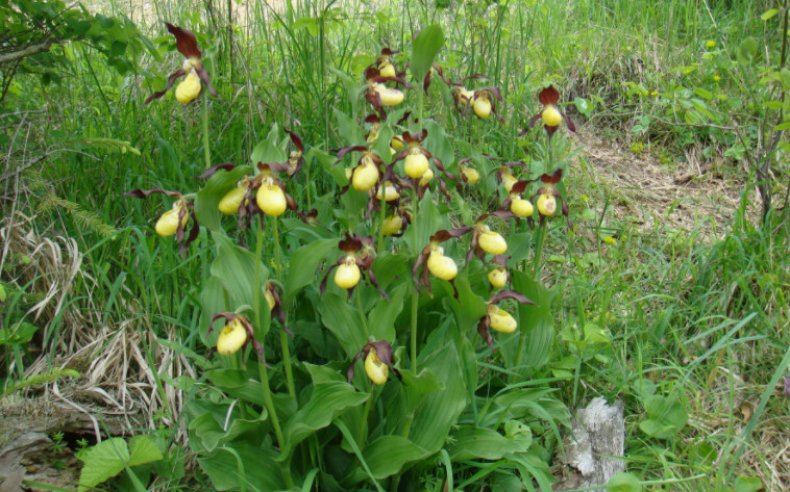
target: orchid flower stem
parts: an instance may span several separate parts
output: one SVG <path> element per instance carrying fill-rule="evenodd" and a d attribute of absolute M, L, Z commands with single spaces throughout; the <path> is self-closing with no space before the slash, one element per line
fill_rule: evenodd
<path fill-rule="evenodd" d="M 533 262 L 533 272 L 536 282 L 539 282 L 540 276 L 540 267 L 544 241 L 546 232 L 546 224 L 544 223 L 540 224 L 537 233 L 535 254 Z M 517 372 L 523 359 L 524 350 L 526 343 L 527 331 L 521 329 L 516 354 L 516 359 L 512 369 Z M 514 374 L 513 378 L 515 381 L 516 377 Z"/>
<path fill-rule="evenodd" d="M 357 441 L 363 450 L 366 439 L 366 429 L 368 422 L 370 411 L 378 396 L 378 387 L 374 384 L 370 383 L 371 386 L 368 399 L 365 404 L 363 411 L 362 419 L 360 420 L 358 432 Z"/>
<path fill-rule="evenodd" d="M 364 327 L 366 336 L 370 336 L 369 329 L 367 323 L 367 319 L 365 311 L 363 307 L 361 296 L 361 289 L 356 289 L 356 294 L 354 295 L 357 309 L 358 309 L 360 317 L 362 321 L 363 327 Z"/>
<path fill-rule="evenodd" d="M 412 299 L 411 308 L 410 351 L 412 370 L 415 376 L 417 375 L 418 364 L 417 359 L 417 328 L 418 318 L 419 296 L 419 289 L 416 287 Z M 418 212 L 419 208 L 419 201 L 415 189 L 414 204 L 414 219 L 412 224 L 415 250 L 419 253 L 419 236 L 418 232 L 419 218 Z"/>
<path fill-rule="evenodd" d="M 377 253 L 382 253 L 384 246 L 384 225 L 386 217 L 386 202 L 383 200 L 381 200 L 379 206 L 380 204 L 380 209 L 379 218 L 380 216 L 378 235 L 377 249 Z M 381 194 L 385 195 L 384 190 Z"/>
<path fill-rule="evenodd" d="M 269 383 L 268 371 L 264 360 L 259 360 L 258 365 L 263 394 L 264 404 L 269 414 L 277 441 L 278 447 L 282 450 L 285 444 L 282 430 L 273 400 L 271 389 Z M 263 253 L 263 244 L 264 236 L 260 224 L 256 226 L 255 274 L 255 285 L 261 285 L 262 267 L 260 260 Z M 253 300 L 256 325 L 259 329 L 262 325 L 263 318 L 262 316 L 261 295 L 257 292 Z M 286 484 L 291 488 L 293 487 L 293 480 L 290 474 L 290 465 L 281 467 Z"/>
<path fill-rule="evenodd" d="M 202 127 L 204 151 L 205 165 L 207 169 L 211 167 L 211 154 L 210 149 L 209 126 L 209 98 L 204 95 L 203 99 L 202 122 Z"/>
<path fill-rule="evenodd" d="M 292 360 L 289 347 L 288 338 L 285 327 L 281 327 L 280 332 L 280 340 L 287 386 L 290 397 L 296 402 L 295 385 L 293 375 Z M 273 225 L 274 247 L 274 256 L 273 269 L 278 270 L 282 268 L 280 256 L 281 256 L 279 232 L 279 220 L 276 218 L 272 218 Z M 260 285 L 259 281 L 256 285 Z"/>
<path fill-rule="evenodd" d="M 544 242 L 545 240 L 547 226 L 545 221 L 540 224 L 538 229 L 537 234 L 535 249 L 535 254 L 533 260 L 533 274 L 537 282 L 540 276 Z"/>

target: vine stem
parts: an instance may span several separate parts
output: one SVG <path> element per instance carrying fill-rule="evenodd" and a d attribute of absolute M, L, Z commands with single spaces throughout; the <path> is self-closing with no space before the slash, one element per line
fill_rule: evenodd
<path fill-rule="evenodd" d="M 285 448 L 285 440 L 273 400 L 271 389 L 269 383 L 268 372 L 265 361 L 261 356 L 258 361 L 258 365 L 263 393 L 264 404 L 269 414 L 277 441 L 279 447 L 281 451 Z M 260 259 L 263 252 L 263 233 L 260 224 L 256 227 L 255 282 L 255 286 L 261 285 L 262 269 Z M 260 293 L 254 292 L 257 294 L 253 296 L 253 307 L 256 321 L 256 325 L 259 329 L 262 325 L 262 316 L 261 297 Z M 294 485 L 290 472 L 290 464 L 281 467 L 284 479 L 288 487 L 292 488 Z"/>
<path fill-rule="evenodd" d="M 292 363 L 292 359 L 289 346 L 287 333 L 285 331 L 285 327 L 281 327 L 279 336 L 280 338 L 281 349 L 283 354 L 283 362 L 286 378 L 288 392 L 291 398 L 296 402 L 296 397 Z M 278 220 L 276 217 L 272 219 L 273 224 L 274 248 L 274 256 L 273 269 L 279 271 L 281 267 L 281 255 Z M 259 283 L 255 285 L 261 285 Z"/>

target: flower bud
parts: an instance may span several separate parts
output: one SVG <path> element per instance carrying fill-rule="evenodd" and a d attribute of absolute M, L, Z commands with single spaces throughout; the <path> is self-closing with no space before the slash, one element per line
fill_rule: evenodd
<path fill-rule="evenodd" d="M 464 105 L 468 105 L 474 96 L 474 92 L 462 87 L 457 90 L 458 97 L 458 101 Z"/>
<path fill-rule="evenodd" d="M 423 187 L 427 186 L 433 178 L 434 177 L 434 173 L 432 169 L 428 168 L 421 178 L 420 177 L 419 185 Z"/>
<path fill-rule="evenodd" d="M 382 225 L 382 231 L 385 236 L 392 236 L 400 233 L 403 227 L 403 220 L 401 216 L 397 214 L 396 214 L 386 218 L 385 219 Z"/>
<path fill-rule="evenodd" d="M 541 118 L 546 126 L 553 127 L 559 126 L 562 120 L 562 116 L 559 110 L 553 105 L 547 105 L 543 110 L 541 114 Z"/>
<path fill-rule="evenodd" d="M 218 207 L 220 212 L 226 215 L 235 215 L 238 211 L 241 205 L 247 190 L 247 186 L 238 186 L 226 193 L 220 201 Z"/>
<path fill-rule="evenodd" d="M 444 255 L 442 247 L 438 247 L 429 254 L 427 262 L 427 267 L 431 274 L 440 279 L 449 281 L 454 279 L 457 275 L 458 270 L 456 264 L 453 259 Z"/>
<path fill-rule="evenodd" d="M 398 135 L 396 135 L 391 138 L 390 146 L 397 151 L 399 151 L 403 149 L 405 145 L 405 141 L 403 140 L 402 136 Z"/>
<path fill-rule="evenodd" d="M 511 333 L 515 331 L 517 327 L 517 322 L 508 312 L 499 308 L 495 304 L 488 307 L 488 315 L 490 326 L 493 330 L 503 333 Z"/>
<path fill-rule="evenodd" d="M 523 218 L 531 217 L 534 212 L 534 208 L 530 201 L 520 197 L 516 197 L 511 199 L 510 210 L 515 216 Z"/>
<path fill-rule="evenodd" d="M 278 185 L 271 183 L 265 183 L 260 186 L 256 195 L 256 201 L 259 208 L 267 215 L 273 217 L 277 217 L 283 214 L 287 207 L 287 202 L 284 191 Z"/>
<path fill-rule="evenodd" d="M 396 71 L 394 66 L 390 61 L 386 61 L 378 65 L 379 75 L 383 77 L 396 77 Z"/>
<path fill-rule="evenodd" d="M 235 353 L 246 343 L 248 335 L 243 323 L 237 318 L 229 322 L 222 330 L 219 335 L 217 342 L 217 352 L 223 355 L 231 355 Z"/>
<path fill-rule="evenodd" d="M 510 192 L 517 181 L 518 181 L 509 171 L 501 173 L 502 184 L 507 192 Z"/>
<path fill-rule="evenodd" d="M 483 97 L 475 98 L 474 103 L 473 109 L 475 113 L 479 118 L 483 119 L 487 119 L 491 116 L 492 106 L 491 101 L 487 98 Z"/>
<path fill-rule="evenodd" d="M 385 181 L 378 189 L 376 194 L 376 198 L 381 201 L 390 202 L 396 200 L 400 198 L 400 194 L 391 181 Z"/>
<path fill-rule="evenodd" d="M 397 89 L 389 88 L 381 84 L 376 84 L 375 89 L 379 96 L 382 106 L 394 106 L 398 105 L 403 102 L 405 96 L 403 92 Z"/>
<path fill-rule="evenodd" d="M 539 196 L 537 203 L 537 207 L 540 214 L 544 216 L 552 216 L 556 211 L 557 206 L 555 197 L 549 193 L 544 193 Z"/>
<path fill-rule="evenodd" d="M 405 158 L 404 165 L 404 170 L 407 176 L 413 179 L 420 179 L 429 168 L 429 163 L 427 157 L 423 154 L 419 148 L 413 148 Z"/>
<path fill-rule="evenodd" d="M 187 74 L 184 80 L 179 83 L 176 89 L 175 94 L 176 99 L 183 104 L 187 104 L 197 98 L 201 90 L 201 81 L 195 70 L 190 70 Z"/>
<path fill-rule="evenodd" d="M 354 287 L 359 283 L 361 276 L 360 270 L 356 263 L 356 259 L 351 255 L 345 257 L 342 264 L 336 269 L 334 279 L 336 285 L 343 289 L 350 289 Z"/>
<path fill-rule="evenodd" d="M 367 375 L 372 382 L 377 385 L 381 385 L 385 384 L 388 378 L 388 366 L 384 363 L 381 360 L 378 356 L 375 349 L 371 348 L 365 359 L 365 370 Z"/>
<path fill-rule="evenodd" d="M 155 229 L 158 234 L 163 237 L 171 236 L 176 234 L 179 226 L 179 216 L 184 207 L 183 202 L 179 201 L 174 204 L 172 208 L 161 215 L 156 224 Z M 189 214 L 185 212 L 181 222 L 181 227 L 184 227 L 188 221 Z"/>
<path fill-rule="evenodd" d="M 352 176 L 352 185 L 355 190 L 363 192 L 369 191 L 376 183 L 379 179 L 379 171 L 372 161 L 363 159 L 363 163 L 354 169 Z"/>
<path fill-rule="evenodd" d="M 490 271 L 487 276 L 490 283 L 494 288 L 499 289 L 503 288 L 506 284 L 508 279 L 508 274 L 507 270 L 503 267 L 499 267 Z"/>
<path fill-rule="evenodd" d="M 276 301 L 273 294 L 269 288 L 265 286 L 264 291 L 264 296 L 266 300 L 268 307 L 270 311 L 273 310 L 276 305 Z"/>
<path fill-rule="evenodd" d="M 469 167 L 463 167 L 461 172 L 464 176 L 468 184 L 474 185 L 479 181 L 480 177 L 480 173 L 476 169 Z"/>
<path fill-rule="evenodd" d="M 496 232 L 492 231 L 485 226 L 478 238 L 478 244 L 482 250 L 489 254 L 496 255 L 504 254 L 507 250 L 507 244 L 503 236 Z"/>

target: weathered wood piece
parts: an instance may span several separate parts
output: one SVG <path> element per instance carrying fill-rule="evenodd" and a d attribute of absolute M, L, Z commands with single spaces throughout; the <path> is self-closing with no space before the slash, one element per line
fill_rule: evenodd
<path fill-rule="evenodd" d="M 565 438 L 565 451 L 561 459 L 566 477 L 554 489 L 559 491 L 600 485 L 603 492 L 606 484 L 612 476 L 625 469 L 622 457 L 624 453 L 625 430 L 622 401 L 618 400 L 612 405 L 608 405 L 605 399 L 597 397 L 584 408 L 578 409 L 572 421 L 572 434 Z"/>

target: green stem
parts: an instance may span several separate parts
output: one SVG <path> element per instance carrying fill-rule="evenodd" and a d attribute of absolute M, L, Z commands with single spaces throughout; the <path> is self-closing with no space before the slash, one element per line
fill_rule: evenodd
<path fill-rule="evenodd" d="M 535 255 L 533 259 L 533 274 L 536 280 L 539 280 L 543 251 L 544 242 L 546 233 L 546 224 L 545 222 L 539 225 L 536 241 L 536 246 Z"/>
<path fill-rule="evenodd" d="M 384 246 L 384 224 L 386 217 L 386 203 L 383 199 L 380 202 L 380 211 L 379 215 L 380 219 L 378 234 L 377 249 L 377 253 L 382 253 Z M 382 196 L 385 196 L 385 192 L 382 190 Z"/>
<path fill-rule="evenodd" d="M 208 107 L 209 103 L 209 99 L 207 95 L 204 95 L 203 100 L 202 123 L 203 141 L 204 149 L 205 167 L 207 168 L 211 167 L 210 141 L 209 136 L 209 109 Z"/>
<path fill-rule="evenodd" d="M 259 371 L 263 393 L 264 404 L 269 414 L 280 451 L 285 449 L 285 444 L 284 437 L 274 403 L 270 386 L 267 368 L 264 360 L 261 358 L 258 362 Z M 254 274 L 256 286 L 261 285 L 262 269 L 260 259 L 263 252 L 263 233 L 259 223 L 256 227 L 256 237 L 255 272 Z M 257 292 L 253 300 L 253 308 L 256 321 L 256 325 L 259 329 L 262 325 L 262 316 L 261 295 Z M 290 464 L 287 464 L 281 468 L 285 481 L 290 489 L 294 486 L 292 478 L 290 474 Z"/>
<path fill-rule="evenodd" d="M 283 362 L 286 378 L 286 382 L 289 395 L 296 402 L 295 384 L 293 374 L 292 360 L 287 335 L 285 331 L 285 327 L 280 327 L 280 340 L 283 357 Z M 277 271 L 281 269 L 281 255 L 278 224 L 279 222 L 277 218 L 272 218 L 273 223 L 274 249 L 274 260 L 273 269 Z M 260 283 L 255 284 L 260 286 Z"/>
<path fill-rule="evenodd" d="M 533 262 L 533 274 L 536 281 L 539 281 L 540 273 L 540 266 L 546 230 L 546 225 L 544 223 L 539 226 L 537 234 L 535 256 Z M 527 337 L 527 332 L 522 329 L 520 333 L 515 362 L 513 368 L 516 372 L 521 365 L 523 359 L 523 355 Z M 513 379 L 517 378 L 513 375 Z"/>
<path fill-rule="evenodd" d="M 370 411 L 376 399 L 378 393 L 377 391 L 378 387 L 371 383 L 372 388 L 371 388 L 369 397 L 364 406 L 362 418 L 359 424 L 357 442 L 360 446 L 361 449 L 364 449 L 366 428 L 368 422 Z"/>
<path fill-rule="evenodd" d="M 411 307 L 410 340 L 410 352 L 412 364 L 412 371 L 416 377 L 418 367 L 417 358 L 417 328 L 418 318 L 419 296 L 419 288 L 416 287 L 412 298 Z M 413 229 L 414 243 L 414 247 L 418 254 L 420 250 L 418 242 L 419 238 L 418 230 L 419 220 L 418 214 L 419 208 L 419 201 L 415 189 L 414 204 L 414 221 L 412 225 Z"/>

